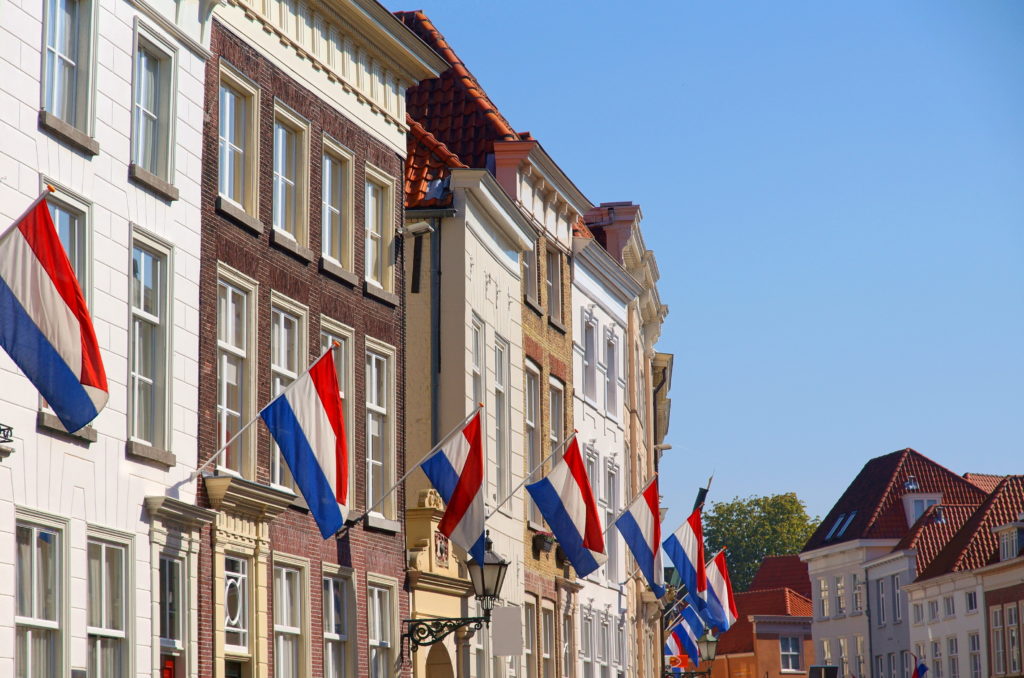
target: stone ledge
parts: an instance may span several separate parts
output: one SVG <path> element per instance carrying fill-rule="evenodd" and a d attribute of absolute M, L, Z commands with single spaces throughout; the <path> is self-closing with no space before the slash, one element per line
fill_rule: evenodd
<path fill-rule="evenodd" d="M 219 195 L 215 202 L 215 210 L 232 221 L 259 236 L 263 233 L 264 227 L 260 221 L 247 213 L 239 207 Z"/>
<path fill-rule="evenodd" d="M 567 334 L 567 329 L 565 325 L 561 322 L 555 319 L 548 315 L 548 324 L 563 334 Z"/>
<path fill-rule="evenodd" d="M 130 180 L 144 188 L 169 201 L 175 201 L 179 199 L 179 191 L 174 185 L 134 163 L 129 165 L 128 176 Z"/>
<path fill-rule="evenodd" d="M 333 277 L 353 287 L 359 286 L 359 279 L 356 274 L 345 269 L 337 263 L 322 256 L 319 258 L 319 265 L 320 271 Z"/>
<path fill-rule="evenodd" d="M 307 263 L 313 260 L 313 254 L 310 249 L 300 244 L 288 235 L 277 229 L 271 229 L 271 244 L 301 260 Z"/>
<path fill-rule="evenodd" d="M 92 137 L 48 111 L 40 110 L 38 117 L 38 128 L 43 131 L 87 154 L 94 156 L 99 154 L 100 148 L 98 141 Z"/>
<path fill-rule="evenodd" d="M 544 312 L 541 308 L 538 300 L 532 297 L 528 296 L 524 296 L 524 304 L 539 316 L 543 316 Z"/>
<path fill-rule="evenodd" d="M 137 460 L 155 463 L 170 469 L 176 465 L 176 458 L 174 454 L 169 451 L 154 447 L 141 442 L 131 441 L 127 441 L 125 447 L 126 456 Z"/>
<path fill-rule="evenodd" d="M 88 425 L 75 432 L 68 432 L 59 419 L 54 414 L 41 410 L 37 412 L 37 430 L 55 433 L 86 443 L 95 443 L 98 439 L 98 435 L 94 427 Z"/>
<path fill-rule="evenodd" d="M 400 303 L 400 297 L 396 294 L 385 290 L 376 285 L 364 280 L 363 285 L 364 295 L 372 297 L 393 306 L 398 306 Z"/>
<path fill-rule="evenodd" d="M 396 534 L 401 531 L 401 526 L 400 521 L 388 519 L 381 515 L 377 514 L 367 514 L 364 521 L 364 528 L 369 529 Z"/>

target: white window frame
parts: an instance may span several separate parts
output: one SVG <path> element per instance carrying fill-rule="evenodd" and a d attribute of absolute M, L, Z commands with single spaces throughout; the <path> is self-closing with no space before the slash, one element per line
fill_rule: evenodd
<path fill-rule="evenodd" d="M 161 553 L 158 557 L 158 575 L 159 589 L 156 596 L 158 609 L 157 629 L 161 653 L 178 655 L 184 651 L 187 638 L 189 599 L 186 586 L 187 564 L 182 557 Z M 177 576 L 172 580 L 169 571 L 167 576 L 164 575 L 164 563 L 177 567 Z M 165 635 L 165 629 L 171 629 L 171 635 Z M 176 586 L 176 591 L 169 588 L 172 584 Z M 172 622 L 171 605 L 174 609 Z"/>
<path fill-rule="evenodd" d="M 525 363 L 524 378 L 524 432 L 525 452 L 527 459 L 527 471 L 531 471 L 540 464 L 546 456 L 541 439 L 541 401 L 542 397 L 541 388 L 541 372 L 540 367 L 528 359 Z M 528 522 L 538 527 L 543 526 L 544 519 L 532 497 L 527 497 L 527 516 Z M 534 475 L 528 480 L 532 482 L 540 478 L 543 470 L 539 468 Z"/>
<path fill-rule="evenodd" d="M 523 267 L 522 274 L 524 282 L 524 294 L 527 300 L 539 305 L 538 286 L 537 241 L 534 241 L 531 247 L 523 252 Z"/>
<path fill-rule="evenodd" d="M 274 106 L 272 182 L 273 191 L 272 204 L 272 226 L 275 232 L 303 246 L 308 242 L 309 153 L 310 123 L 305 119 L 279 100 L 275 99 Z M 289 191 L 293 202 L 289 207 L 287 200 Z"/>
<path fill-rule="evenodd" d="M 470 390 L 474 408 L 479 403 L 483 403 L 485 396 L 485 385 L 484 381 L 485 363 L 486 328 L 482 319 L 474 313 L 471 317 L 469 343 L 470 354 L 469 358 L 470 370 Z"/>
<path fill-rule="evenodd" d="M 308 308 L 272 289 L 270 310 L 271 356 L 270 364 L 271 378 L 271 398 L 278 396 L 285 388 L 296 380 L 308 367 L 308 349 L 307 342 Z M 278 447 L 274 442 L 272 449 L 271 485 L 296 493 L 296 484 Z M 279 344 L 284 321 L 295 321 L 296 343 L 294 347 L 295 363 L 293 367 L 280 363 L 287 350 Z"/>
<path fill-rule="evenodd" d="M 173 250 L 169 244 L 136 228 L 132 233 L 129 283 L 133 287 L 129 294 L 129 312 L 131 317 L 129 330 L 128 439 L 160 449 L 171 449 L 170 434 L 171 404 L 173 403 L 171 369 L 173 319 L 172 314 Z M 156 326 L 157 342 L 155 361 L 155 374 L 152 378 L 152 396 L 155 401 L 152 406 L 153 432 L 151 441 L 138 435 L 137 418 L 140 414 L 137 409 L 139 382 L 150 378 L 140 374 L 138 347 L 141 341 L 139 330 L 142 323 Z M 162 268 L 157 298 L 160 309 L 156 315 L 136 306 L 134 290 L 135 249 L 139 249 L 160 260 Z"/>
<path fill-rule="evenodd" d="M 369 678 L 382 678 L 389 677 L 394 673 L 395 654 L 396 640 L 399 636 L 397 627 L 398 611 L 397 591 L 399 590 L 397 580 L 372 573 L 368 573 L 366 592 L 368 660 L 370 669 Z M 383 652 L 385 662 L 383 674 L 375 674 L 373 656 Z M 374 591 L 387 591 L 387 606 L 381 605 L 379 594 Z M 388 617 L 375 622 L 374 615 L 385 609 Z"/>
<path fill-rule="evenodd" d="M 822 618 L 828 618 L 830 615 L 830 597 L 829 586 L 827 578 L 821 577 L 819 580 L 819 616 Z"/>
<path fill-rule="evenodd" d="M 324 653 L 323 666 L 324 678 L 343 678 L 351 674 L 356 653 L 353 648 L 354 644 L 354 635 L 351 631 L 354 618 L 352 607 L 354 603 L 354 593 L 351 569 L 323 562 L 322 586 L 323 590 L 322 600 L 323 606 L 322 622 L 324 645 Z M 340 664 L 336 663 L 335 654 L 330 650 L 336 646 L 340 651 L 341 659 Z M 340 596 L 340 624 L 335 623 L 339 612 L 333 603 Z"/>
<path fill-rule="evenodd" d="M 901 575 L 895 574 L 892 579 L 892 615 L 894 623 L 900 623 L 902 620 L 902 600 L 901 579 Z"/>
<path fill-rule="evenodd" d="M 557 248 L 547 247 L 545 254 L 545 270 L 547 305 L 547 312 L 551 320 L 561 324 L 563 315 L 562 271 L 561 253 Z"/>
<path fill-rule="evenodd" d="M 46 197 L 52 218 L 56 210 L 61 210 L 77 220 L 74 237 L 75 252 L 69 252 L 63 238 L 61 240 L 88 305 L 91 306 L 92 290 L 92 214 L 91 203 L 81 196 L 65 188 L 47 177 L 40 177 L 44 189 L 46 184 L 53 185 L 57 190 Z M 54 225 L 60 237 L 61 225 L 59 218 L 53 218 Z"/>
<path fill-rule="evenodd" d="M 311 636 L 309 627 L 311 616 L 309 612 L 310 591 L 308 586 L 309 560 L 275 552 L 273 559 L 273 585 L 274 605 L 273 630 L 275 658 L 274 667 L 275 678 L 296 678 L 310 675 L 310 650 L 308 640 Z M 283 655 L 284 644 L 290 640 L 295 643 L 296 661 L 294 673 L 286 672 L 283 662 L 277 660 Z M 298 619 L 288 618 L 279 613 L 285 607 L 280 604 L 283 598 L 289 598 L 297 592 Z M 296 591 L 285 588 L 290 577 L 295 583 Z"/>
<path fill-rule="evenodd" d="M 53 661 L 56 675 L 62 675 L 68 654 L 68 635 L 64 631 L 69 612 L 67 590 L 68 555 L 65 541 L 69 525 L 67 520 L 16 506 L 16 527 L 30 530 L 30 547 L 32 560 L 30 578 L 30 587 L 32 595 L 30 615 L 19 615 L 17 577 L 14 583 L 15 592 L 12 597 L 14 605 L 15 649 L 18 643 L 17 637 L 20 631 L 28 636 L 26 643 L 31 648 L 33 632 L 53 633 Z M 54 562 L 54 574 L 55 600 L 53 606 L 54 620 L 40 615 L 36 597 L 39 591 L 37 580 L 38 572 L 35 542 L 38 532 L 49 533 L 56 538 Z M 32 665 L 32 651 L 26 654 L 29 663 L 24 672 L 30 678 L 48 678 L 52 674 L 44 672 L 46 667 L 37 670 Z M 15 576 L 19 568 L 16 545 L 15 547 Z M 11 662 L 17 662 L 17 649 Z"/>
<path fill-rule="evenodd" d="M 798 671 L 802 670 L 801 655 L 801 642 L 799 637 L 793 636 L 780 636 L 779 640 L 780 644 L 780 667 L 782 671 Z"/>
<path fill-rule="evenodd" d="M 927 601 L 928 618 L 928 622 L 937 620 L 939 617 L 939 601 L 936 599 Z"/>
<path fill-rule="evenodd" d="M 331 137 L 324 135 L 322 139 L 323 149 L 321 171 L 321 251 L 324 258 L 337 264 L 349 272 L 354 270 L 353 256 L 354 208 L 354 169 L 355 158 L 352 152 Z M 332 162 L 337 164 L 338 177 L 330 168 Z M 340 192 L 340 196 L 332 196 L 334 185 Z M 336 218 L 337 233 L 331 222 Z"/>
<path fill-rule="evenodd" d="M 368 284 L 381 288 L 386 291 L 394 291 L 394 254 L 395 216 L 394 212 L 395 192 L 395 179 L 382 170 L 367 163 L 365 167 L 364 194 L 368 196 L 369 185 L 372 184 L 381 190 L 380 224 L 371 224 L 371 213 L 368 207 L 368 200 L 364 200 L 364 278 Z M 380 269 L 380 280 L 374 277 L 370 266 L 371 240 L 378 240 L 373 248 L 379 258 L 377 262 Z"/>
<path fill-rule="evenodd" d="M 980 633 L 975 632 L 968 634 L 969 664 L 970 663 L 971 678 L 981 678 L 982 670 Z"/>
<path fill-rule="evenodd" d="M 524 602 L 524 623 L 523 630 L 524 638 L 523 651 L 525 666 L 526 678 L 537 678 L 538 672 L 537 659 L 535 649 L 537 635 L 537 606 L 534 598 L 531 597 Z"/>
<path fill-rule="evenodd" d="M 604 476 L 600 495 L 604 498 L 605 516 L 605 526 L 611 526 L 619 511 L 620 493 L 620 478 L 619 467 L 610 459 L 606 459 L 603 468 Z M 607 560 L 604 566 L 607 582 L 611 586 L 617 586 L 621 575 L 619 564 L 619 539 L 616 530 L 609 530 L 606 536 Z"/>
<path fill-rule="evenodd" d="M 619 344 L 617 336 L 614 332 L 609 330 L 604 333 L 604 355 L 605 411 L 606 416 L 616 421 L 620 420 L 618 391 L 619 393 Z"/>
<path fill-rule="evenodd" d="M 837 615 L 844 615 L 846 611 L 845 590 L 845 575 L 837 575 L 834 580 L 835 588 L 835 606 Z"/>
<path fill-rule="evenodd" d="M 121 554 L 121 580 L 117 583 L 122 589 L 122 618 L 119 622 L 123 628 L 118 629 L 115 620 L 107 619 L 107 609 L 102 609 L 99 626 L 88 623 L 93 620 L 87 606 L 87 626 L 89 657 L 89 676 L 96 678 L 103 678 L 129 673 L 134 660 L 131 633 L 135 615 L 133 596 L 134 589 L 131 585 L 132 577 L 131 573 L 135 562 L 132 546 L 133 535 L 129 535 L 116 531 L 98 528 L 90 528 L 87 543 L 87 552 L 94 545 L 101 549 L 101 563 L 100 570 L 103 576 L 100 598 L 105 602 L 107 598 L 106 566 L 108 555 L 111 550 L 119 550 Z M 100 651 L 100 645 L 107 642 L 115 643 L 121 646 L 120 659 L 120 669 L 107 667 L 101 663 L 106 654 Z M 87 577 L 87 601 L 91 599 L 91 583 Z"/>
<path fill-rule="evenodd" d="M 223 557 L 224 583 L 224 646 L 226 654 L 238 656 L 251 656 L 250 640 L 253 630 L 253 604 L 252 585 L 254 580 L 253 561 L 249 556 L 233 553 L 225 553 Z M 228 591 L 233 582 L 239 592 L 240 598 L 240 606 L 237 617 L 237 622 L 233 622 L 229 617 L 228 602 Z M 227 565 L 229 559 L 241 564 L 240 572 L 229 572 Z M 229 643 L 227 637 L 228 633 L 237 633 L 244 644 Z"/>
<path fill-rule="evenodd" d="M 886 624 L 886 603 L 885 578 L 876 579 L 876 588 L 878 605 L 877 624 L 880 626 Z"/>
<path fill-rule="evenodd" d="M 88 135 L 92 134 L 93 118 L 93 80 L 95 76 L 95 51 L 96 3 L 91 0 L 44 0 L 41 53 L 40 108 L 82 132 Z M 58 30 L 63 27 L 63 12 L 57 11 L 57 5 L 75 4 L 79 6 L 77 20 L 72 32 L 77 39 L 72 47 L 73 54 L 63 54 L 57 45 L 51 45 L 49 39 L 51 24 L 56 24 Z M 69 64 L 74 71 L 73 102 L 68 109 L 55 82 L 58 63 Z"/>
<path fill-rule="evenodd" d="M 949 678 L 959 678 L 960 674 L 958 640 L 957 636 L 949 636 L 947 639 L 947 654 L 949 670 L 948 674 Z"/>
<path fill-rule="evenodd" d="M 580 654 L 583 671 L 583 678 L 594 678 L 595 667 L 594 660 L 594 621 L 592 612 L 589 609 L 585 611 L 581 611 L 580 650 Z"/>
<path fill-rule="evenodd" d="M 227 356 L 232 355 L 244 362 L 239 386 L 242 390 L 242 400 L 239 415 L 239 427 L 251 419 L 255 411 L 256 375 L 257 318 L 258 282 L 218 261 L 218 295 L 217 412 L 218 430 L 224 431 L 227 408 L 222 398 L 226 398 L 226 383 L 221 383 L 221 371 L 226 363 Z M 220 288 L 222 284 L 232 288 L 244 296 L 246 305 L 244 323 L 245 329 L 244 349 L 220 340 Z M 251 479 L 255 476 L 254 459 L 254 427 L 248 427 L 231 446 L 237 446 L 240 456 L 237 469 L 227 465 L 227 449 L 220 453 L 217 465 L 219 471 Z M 228 437 L 225 432 L 219 436 L 217 442 L 218 449 L 227 442 Z"/>
<path fill-rule="evenodd" d="M 565 437 L 565 386 L 561 381 L 550 375 L 548 382 L 548 414 L 549 442 L 550 446 L 549 454 L 555 450 Z M 552 396 L 558 395 L 559 408 L 554 407 L 556 399 Z M 552 464 L 558 461 L 553 458 Z"/>
<path fill-rule="evenodd" d="M 979 608 L 978 603 L 977 591 L 967 591 L 965 594 L 965 604 L 966 614 L 976 614 Z"/>
<path fill-rule="evenodd" d="M 583 386 L 582 393 L 584 401 L 596 406 L 597 396 L 597 361 L 598 319 L 591 314 L 584 313 L 583 320 L 581 347 L 583 372 Z"/>
<path fill-rule="evenodd" d="M 357 455 L 352 452 L 355 441 L 356 423 L 354 412 L 354 404 L 356 399 L 355 378 L 355 333 L 353 328 L 321 314 L 320 319 L 321 354 L 326 351 L 325 338 L 339 341 L 341 345 L 334 355 L 341 391 L 348 458 L 348 500 L 350 508 L 355 507 L 357 500 L 356 495 Z M 338 353 L 342 356 L 342 364 L 338 364 Z"/>
<path fill-rule="evenodd" d="M 494 367 L 493 412 L 495 443 L 495 499 L 499 502 L 503 500 L 510 490 L 512 473 L 511 464 L 511 386 L 510 382 L 511 344 L 501 336 L 494 335 Z"/>
<path fill-rule="evenodd" d="M 366 480 L 365 488 L 367 509 L 382 497 L 372 496 L 371 467 L 378 464 L 370 458 L 370 416 L 382 416 L 384 420 L 383 442 L 384 446 L 384 457 L 380 463 L 383 474 L 382 491 L 386 492 L 395 482 L 397 461 L 395 446 L 396 394 L 395 356 L 397 351 L 393 347 L 370 337 L 366 337 L 364 354 L 364 402 L 366 415 L 366 428 L 364 453 Z M 371 401 L 371 381 L 368 366 L 365 361 L 371 360 L 371 356 L 382 359 L 386 366 L 386 378 L 387 390 L 384 408 Z M 390 520 L 396 520 L 396 508 L 395 493 L 389 493 L 380 506 L 375 507 L 370 513 L 379 515 Z"/>
<path fill-rule="evenodd" d="M 174 148 L 176 112 L 177 48 L 143 23 L 136 16 L 135 21 L 133 73 L 131 160 L 133 164 L 172 184 L 174 175 Z M 157 89 L 156 110 L 150 111 L 139 101 L 140 89 L 145 82 L 142 78 L 142 52 L 157 62 L 158 68 L 155 85 Z M 144 117 L 152 117 L 155 121 L 155 137 L 149 150 L 153 155 L 153 163 L 147 165 L 140 157 L 143 142 L 142 123 Z"/>
<path fill-rule="evenodd" d="M 258 176 L 260 88 L 224 59 L 218 61 L 220 65 L 218 89 L 218 191 L 221 198 L 235 205 L 251 216 L 259 220 L 259 183 Z M 224 106 L 226 102 L 221 89 L 226 87 L 245 103 L 246 108 L 242 130 L 229 138 L 224 136 Z M 243 175 L 238 182 L 241 195 L 234 195 L 234 188 L 229 192 L 225 191 L 226 184 L 230 183 L 226 174 L 225 158 L 228 152 L 241 156 L 240 166 Z M 238 120 L 233 120 L 232 129 L 237 126 Z"/>
<path fill-rule="evenodd" d="M 943 597 L 943 614 L 944 618 L 948 618 L 955 617 L 955 598 L 951 595 L 947 595 Z"/>
<path fill-rule="evenodd" d="M 554 648 L 555 644 L 554 608 L 547 604 L 543 604 L 540 610 L 540 657 L 539 678 L 554 678 L 555 670 Z"/>

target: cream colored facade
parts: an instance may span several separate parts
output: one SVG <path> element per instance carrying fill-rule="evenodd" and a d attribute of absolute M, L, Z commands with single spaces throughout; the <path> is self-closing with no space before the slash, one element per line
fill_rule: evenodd
<path fill-rule="evenodd" d="M 407 434 L 408 464 L 418 463 L 434 444 L 483 402 L 485 468 L 485 503 L 490 517 L 486 523 L 495 551 L 510 562 L 499 604 L 522 605 L 524 489 L 516 489 L 524 478 L 523 435 L 524 376 L 520 300 L 520 254 L 531 246 L 535 232 L 486 170 L 454 169 L 449 183 L 454 199 L 453 210 L 407 210 L 406 228 L 421 240 L 419 264 L 407 257 L 406 292 L 409 342 L 420 344 L 419 361 L 411 360 L 407 374 Z M 413 616 L 419 618 L 478 615 L 465 574 L 465 554 L 436 531 L 444 507 L 424 474 L 416 471 L 406 483 L 408 505 L 407 526 Z M 518 659 L 491 659 L 490 628 L 468 638 L 465 633 L 447 637 L 442 646 L 421 650 L 414 655 L 416 676 L 444 676 L 449 667 L 459 676 L 499 676 L 520 666 Z"/>

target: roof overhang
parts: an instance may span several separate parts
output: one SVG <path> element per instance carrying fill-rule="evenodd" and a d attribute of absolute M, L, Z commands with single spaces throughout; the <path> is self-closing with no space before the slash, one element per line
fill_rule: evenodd
<path fill-rule="evenodd" d="M 330 2 L 334 7 L 341 10 L 347 19 L 351 20 L 359 33 L 368 41 L 383 50 L 416 81 L 437 77 L 450 67 L 448 63 L 377 0 L 350 0 L 350 2 Z M 351 6 L 351 10 L 346 12 L 347 6 Z"/>
<path fill-rule="evenodd" d="M 528 220 L 500 186 L 492 174 L 485 169 L 461 168 L 452 168 L 450 186 L 452 190 L 462 189 L 469 192 L 486 211 L 489 217 L 496 223 L 503 233 L 521 252 L 531 250 L 538 234 L 532 223 Z"/>
<path fill-rule="evenodd" d="M 500 149 L 510 146 L 521 148 L 525 145 L 528 150 L 526 157 L 533 168 L 549 186 L 555 188 L 562 197 L 578 214 L 583 215 L 595 205 L 587 198 L 543 148 L 539 141 L 535 140 L 494 141 L 496 152 Z"/>
<path fill-rule="evenodd" d="M 594 238 L 578 237 L 573 237 L 574 264 L 578 262 L 585 266 L 625 304 L 640 296 L 644 288 L 619 265 L 617 261 Z"/>
<path fill-rule="evenodd" d="M 899 543 L 900 539 L 854 539 L 801 552 L 799 556 L 802 562 L 808 562 L 814 559 L 844 552 L 849 550 L 875 548 L 891 548 Z"/>

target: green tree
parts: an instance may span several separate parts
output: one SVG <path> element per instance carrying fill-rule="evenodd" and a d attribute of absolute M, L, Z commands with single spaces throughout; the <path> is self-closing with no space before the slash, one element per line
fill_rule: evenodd
<path fill-rule="evenodd" d="M 727 548 L 730 578 L 735 592 L 745 591 L 749 586 L 762 560 L 768 556 L 798 554 L 821 520 L 809 517 L 804 504 L 794 492 L 767 496 L 735 497 L 732 501 L 714 503 L 703 515 L 703 526 L 708 558 L 722 548 Z"/>

